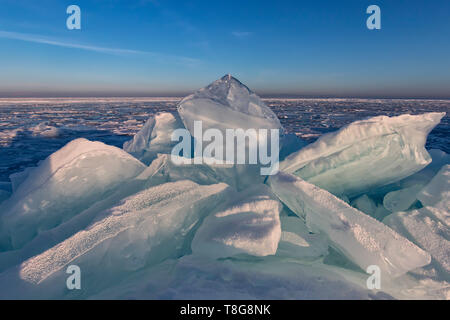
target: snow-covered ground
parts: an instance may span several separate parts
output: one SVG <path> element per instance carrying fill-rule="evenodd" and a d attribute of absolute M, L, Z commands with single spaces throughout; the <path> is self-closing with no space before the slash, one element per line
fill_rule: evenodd
<path fill-rule="evenodd" d="M 183 100 L 158 98 L 120 99 L 113 98 L 79 99 L 0 100 L 0 298 L 57 298 L 276 299 L 450 299 L 450 212 L 449 101 L 344 99 L 268 99 L 264 102 L 236 79 L 227 75 Z M 262 177 L 257 165 L 234 164 L 178 163 L 171 161 L 172 142 L 168 136 L 178 127 L 193 132 L 192 124 L 199 120 L 220 132 L 230 128 L 275 128 L 281 132 L 280 173 Z M 66 284 L 68 265 L 77 265 L 81 270 L 81 290 L 69 290 Z M 366 270 L 380 270 L 381 288 L 368 287 Z"/>

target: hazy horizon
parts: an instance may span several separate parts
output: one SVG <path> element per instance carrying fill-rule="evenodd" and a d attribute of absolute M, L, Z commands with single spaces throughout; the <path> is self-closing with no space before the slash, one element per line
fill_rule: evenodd
<path fill-rule="evenodd" d="M 89 92 L 67 93 L 49 93 L 45 92 L 25 93 L 6 93 L 0 92 L 0 99 L 50 99 L 91 98 L 164 98 L 176 98 L 181 99 L 191 94 L 199 88 L 198 88 L 188 92 L 170 93 L 172 92 L 154 93 L 139 93 L 135 94 L 125 93 L 110 93 L 106 92 L 94 93 Z M 263 99 L 394 99 L 417 100 L 450 100 L 450 94 L 441 96 L 437 95 L 424 96 L 424 95 L 407 96 L 397 95 L 380 95 L 376 96 L 372 95 L 343 95 L 323 94 L 319 95 L 311 94 L 269 93 L 254 92 L 257 94 Z"/>

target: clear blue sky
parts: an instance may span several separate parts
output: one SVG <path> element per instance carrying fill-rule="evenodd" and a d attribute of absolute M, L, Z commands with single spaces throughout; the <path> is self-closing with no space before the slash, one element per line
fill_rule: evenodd
<path fill-rule="evenodd" d="M 178 95 L 197 89 L 230 72 L 259 94 L 268 95 L 401 97 L 450 97 L 450 0 L 317 0 L 301 1 L 227 0 L 175 1 L 153 0 L 70 0 L 0 0 L 0 96 L 66 96 L 89 95 L 93 96 Z M 381 9 L 382 30 L 369 31 L 366 27 L 366 7 L 376 3 Z M 66 7 L 76 3 L 81 9 L 81 30 L 67 30 L 66 25 Z"/>

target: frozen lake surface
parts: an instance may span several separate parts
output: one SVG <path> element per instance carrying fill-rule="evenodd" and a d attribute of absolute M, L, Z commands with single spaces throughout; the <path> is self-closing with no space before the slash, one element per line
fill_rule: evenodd
<path fill-rule="evenodd" d="M 180 99 L 176 98 L 92 98 L 56 99 L 0 99 L 0 181 L 7 181 L 10 174 L 21 171 L 27 167 L 34 166 L 39 162 L 71 140 L 82 137 L 120 147 L 141 128 L 150 115 L 163 111 L 176 113 L 176 106 Z M 334 131 L 353 121 L 379 115 L 421 114 L 427 112 L 446 112 L 447 114 L 428 137 L 427 149 L 438 148 L 450 154 L 450 122 L 449 118 L 450 100 L 352 99 L 265 99 L 266 104 L 275 112 L 288 132 L 295 133 L 310 143 L 324 133 Z"/>

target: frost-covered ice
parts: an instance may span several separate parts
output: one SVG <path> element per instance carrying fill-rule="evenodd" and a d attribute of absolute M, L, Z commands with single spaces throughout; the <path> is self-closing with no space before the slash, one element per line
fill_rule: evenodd
<path fill-rule="evenodd" d="M 21 247 L 42 231 L 50 229 L 69 219 L 90 206 L 124 182 L 136 176 L 145 169 L 144 164 L 122 150 L 99 142 L 92 142 L 85 139 L 78 139 L 71 142 L 61 149 L 50 156 L 37 167 L 28 171 L 20 184 L 13 185 L 14 192 L 10 199 L 1 205 L 1 247 L 6 248 L 11 247 L 16 249 Z"/>
<path fill-rule="evenodd" d="M 226 76 L 177 103 L 179 99 L 139 98 L 0 100 L 0 298 L 215 299 L 450 299 L 449 268 L 449 175 L 449 118 L 450 102 L 442 100 L 297 99 L 261 99 L 233 77 Z M 286 170 L 301 177 L 284 172 L 272 177 L 262 176 L 256 166 L 180 162 L 181 157 L 171 157 L 173 129 L 186 127 L 190 131 L 194 120 L 203 120 L 204 129 L 273 128 L 282 130 L 280 157 Z M 76 263 L 81 269 L 82 290 L 66 290 L 66 267 Z M 365 267 L 376 264 L 381 268 L 381 290 L 367 290 Z M 312 144 L 321 133 L 325 135 Z"/>
<path fill-rule="evenodd" d="M 231 257 L 240 254 L 247 254 L 255 256 L 275 255 L 281 235 L 280 218 L 281 204 L 267 186 L 261 184 L 240 193 L 232 196 L 233 200 L 219 211 L 208 216 L 197 231 L 192 243 L 192 249 L 194 254 L 215 258 L 220 258 Z"/>
<path fill-rule="evenodd" d="M 20 279 L 37 284 L 44 281 L 70 263 L 82 266 L 84 272 L 94 279 L 98 287 L 108 284 L 115 275 L 120 278 L 122 272 L 129 272 L 182 254 L 188 247 L 185 242 L 191 232 L 202 218 L 212 209 L 225 199 L 227 188 L 226 184 L 220 184 L 208 186 L 201 186 L 189 181 L 181 181 L 174 183 L 169 183 L 147 189 L 125 199 L 118 205 L 100 214 L 100 220 L 86 229 L 79 232 L 52 248 L 24 262 L 20 267 Z M 102 261 L 109 261 L 103 268 L 107 271 L 105 275 L 100 267 Z M 92 291 L 99 289 L 95 287 Z"/>
<path fill-rule="evenodd" d="M 429 113 L 424 115 L 391 117 L 382 116 L 354 122 L 336 132 L 325 134 L 314 143 L 287 157 L 280 165 L 280 169 L 298 176 L 337 195 L 355 195 L 366 192 L 372 189 L 398 181 L 419 171 L 431 162 L 431 158 L 425 148 L 426 138 L 431 131 L 440 121 L 444 117 L 445 113 Z"/>
<path fill-rule="evenodd" d="M 322 232 L 326 234 L 335 246 L 364 270 L 371 265 L 377 265 L 386 276 L 396 277 L 416 268 L 429 264 L 430 260 L 429 254 L 381 223 L 357 210 L 328 192 L 301 179 L 286 173 L 280 173 L 269 178 L 269 183 L 273 190 L 284 204 L 297 214 L 305 219 L 308 226 L 313 232 Z"/>
<path fill-rule="evenodd" d="M 388 216 L 382 221 L 412 240 L 425 250 L 431 254 L 434 262 L 441 272 L 445 272 L 445 279 L 450 280 L 450 199 L 450 165 L 445 165 L 438 173 L 428 185 L 418 194 L 418 198 L 424 206 L 423 208 L 406 212 L 398 212 Z"/>

